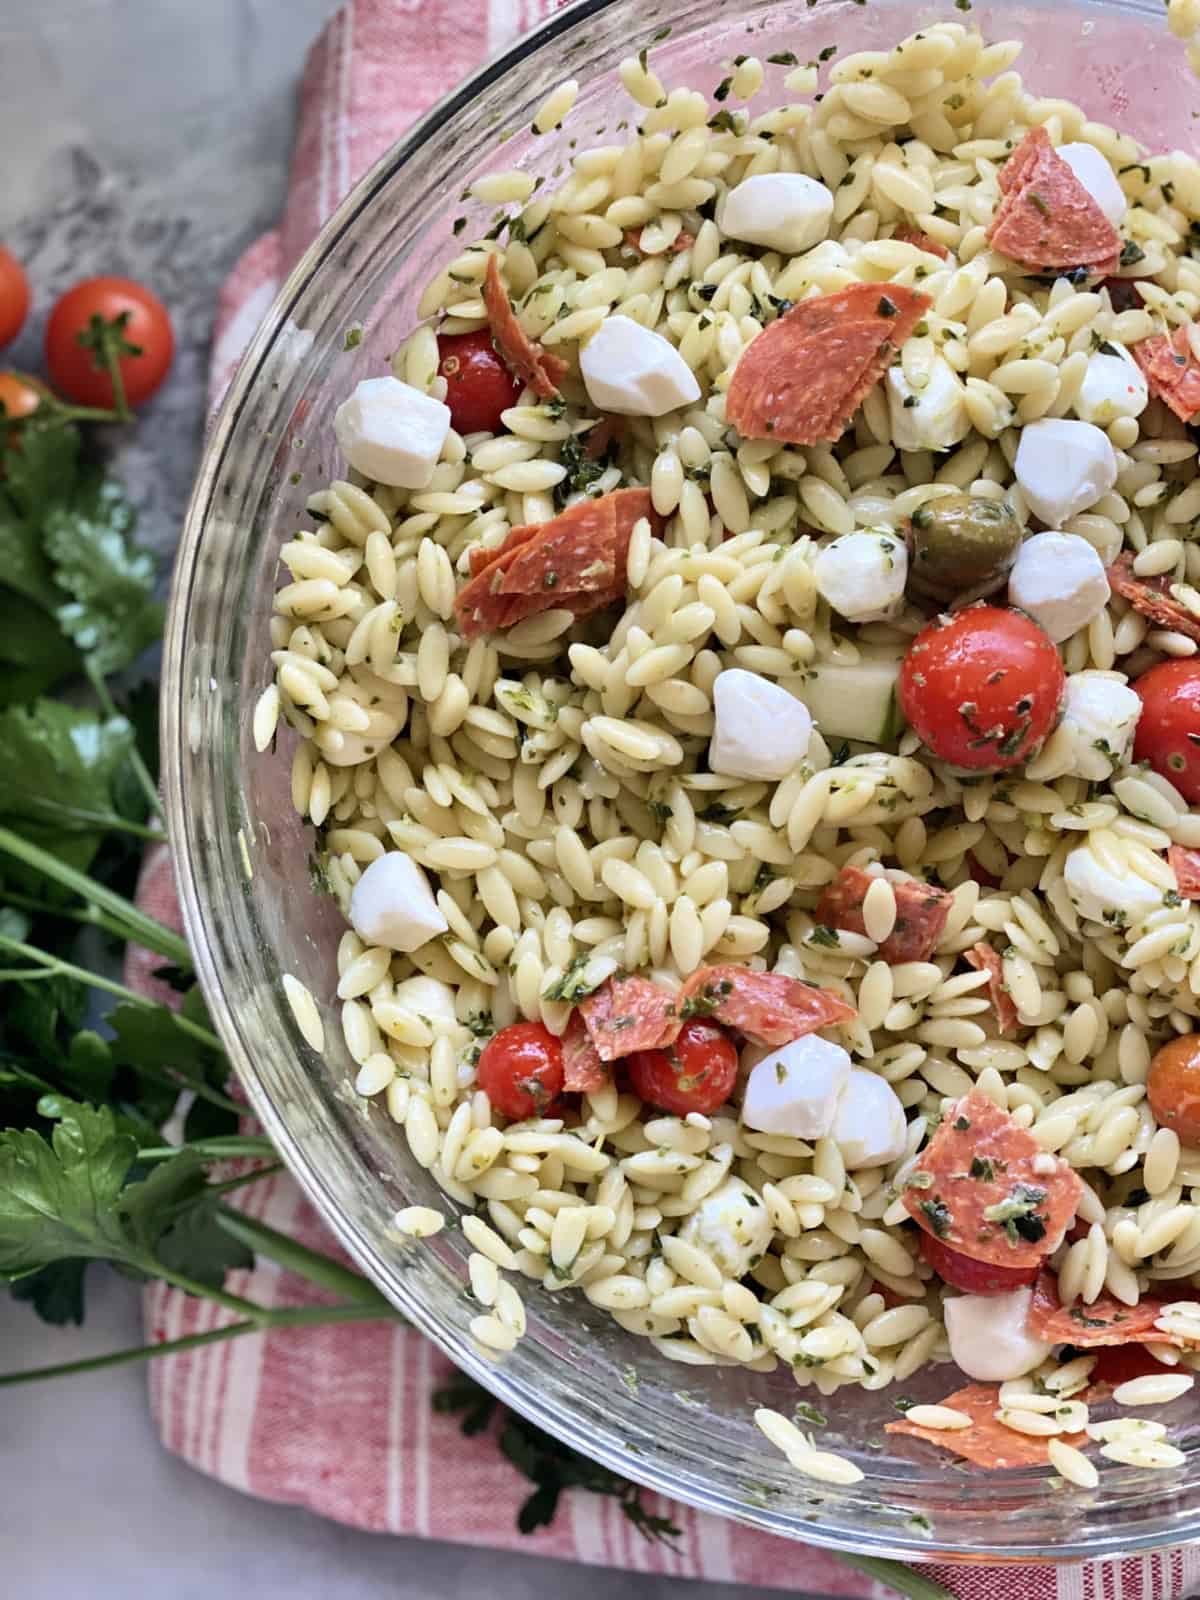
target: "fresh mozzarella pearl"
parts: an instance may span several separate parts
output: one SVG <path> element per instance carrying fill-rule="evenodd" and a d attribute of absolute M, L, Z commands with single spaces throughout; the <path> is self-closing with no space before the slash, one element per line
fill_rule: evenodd
<path fill-rule="evenodd" d="M 414 951 L 448 929 L 448 922 L 438 907 L 423 870 L 401 851 L 389 851 L 369 864 L 354 887 L 351 897 L 350 920 L 355 930 L 367 944 L 383 946 L 405 953 Z"/>
<path fill-rule="evenodd" d="M 917 390 L 911 387 L 901 365 L 892 366 L 887 373 L 887 383 L 892 440 L 899 449 L 906 451 L 930 450 L 939 451 L 948 450 L 963 440 L 971 427 L 965 404 L 967 392 L 964 383 L 941 355 L 933 358 L 927 384 Z"/>
<path fill-rule="evenodd" d="M 1135 362 L 1122 347 L 1114 344 L 1090 356 L 1084 378 L 1075 402 L 1076 415 L 1084 421 L 1105 427 L 1118 418 L 1140 416 L 1150 401 L 1147 380 Z"/>
<path fill-rule="evenodd" d="M 801 174 L 780 172 L 760 174 L 747 178 L 726 193 L 718 207 L 716 218 L 718 228 L 729 237 L 757 244 L 788 254 L 798 254 L 809 249 L 827 236 L 834 209 L 834 196 L 824 184 Z"/>
<path fill-rule="evenodd" d="M 748 1127 L 765 1132 L 787 1134 L 803 1139 L 819 1138 L 830 1132 L 840 1095 L 851 1077 L 851 1057 L 841 1046 L 811 1034 L 768 1052 L 753 1067 L 746 1085 L 742 1108 L 742 1121 Z"/>
<path fill-rule="evenodd" d="M 680 1239 L 705 1251 L 728 1278 L 743 1278 L 755 1260 L 766 1252 L 773 1236 L 773 1226 L 765 1204 L 741 1178 L 730 1177 L 702 1201 L 680 1230 Z"/>
<path fill-rule="evenodd" d="M 580 352 L 580 368 L 589 398 L 596 409 L 626 415 L 659 416 L 700 399 L 700 389 L 696 377 L 670 341 L 631 318 L 617 314 L 608 316 Z"/>
<path fill-rule="evenodd" d="M 417 975 L 403 980 L 395 986 L 394 999 L 397 1005 L 420 1016 L 436 1028 L 457 1025 L 454 991 L 448 984 L 426 975 Z"/>
<path fill-rule="evenodd" d="M 1015 463 L 1015 475 L 1031 510 L 1049 526 L 1058 526 L 1092 505 L 1115 485 L 1118 468 L 1115 452 L 1106 434 L 1089 422 L 1049 418 L 1026 425 L 1022 430 Z"/>
<path fill-rule="evenodd" d="M 1127 200 L 1107 158 L 1094 146 L 1084 143 L 1070 143 L 1058 147 L 1057 155 L 1065 161 L 1114 227 L 1119 226 L 1127 212 Z"/>
<path fill-rule="evenodd" d="M 429 484 L 450 428 L 452 418 L 448 406 L 392 376 L 361 380 L 353 394 L 336 409 L 333 426 L 338 445 L 352 467 L 374 482 L 395 487 L 422 488 Z"/>
<path fill-rule="evenodd" d="M 813 575 L 818 591 L 831 607 L 849 622 L 885 620 L 894 615 L 902 604 L 908 572 L 908 556 L 905 542 L 889 529 L 855 532 L 838 537 L 822 548 L 813 566 Z"/>
<path fill-rule="evenodd" d="M 1004 1294 L 949 1296 L 943 1303 L 943 1315 L 953 1361 L 969 1377 L 981 1382 L 1003 1382 L 1024 1376 L 1040 1365 L 1050 1353 L 1052 1345 L 1031 1335 L 1026 1327 L 1032 1300 L 1032 1288 L 1023 1287 Z"/>
<path fill-rule="evenodd" d="M 1104 672 L 1089 670 L 1068 676 L 1062 728 L 1071 741 L 1073 758 L 1071 772 L 1089 781 L 1100 782 L 1110 777 L 1115 767 L 1124 761 L 1142 709 L 1141 699 L 1125 682 Z"/>
<path fill-rule="evenodd" d="M 1120 856 L 1120 841 L 1113 835 L 1093 836 L 1070 851 L 1065 863 L 1064 879 L 1069 898 L 1080 916 L 1087 920 L 1120 928 L 1131 927 L 1163 903 L 1163 889 L 1125 868 Z"/>
<path fill-rule="evenodd" d="M 779 684 L 745 669 L 733 668 L 720 673 L 713 683 L 714 727 L 709 746 L 709 764 L 711 771 L 726 776 L 749 779 L 774 780 L 787 776 L 808 752 L 813 724 L 808 708 Z"/>
<path fill-rule="evenodd" d="M 907 1125 L 903 1106 L 891 1086 L 875 1072 L 862 1068 L 853 1068 L 838 1103 L 830 1135 L 838 1146 L 846 1166 L 850 1170 L 884 1165 L 900 1158 L 906 1149 Z"/>
<path fill-rule="evenodd" d="M 1032 536 L 1021 547 L 1009 578 L 1008 595 L 1010 604 L 1024 611 L 1041 625 L 1055 642 L 1062 642 L 1091 621 L 1106 605 L 1111 592 L 1103 564 L 1093 545 L 1081 536 L 1049 531 Z"/>

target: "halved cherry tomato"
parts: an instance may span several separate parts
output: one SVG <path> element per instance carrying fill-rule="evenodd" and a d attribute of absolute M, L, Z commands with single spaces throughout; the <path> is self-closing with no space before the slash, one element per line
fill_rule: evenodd
<path fill-rule="evenodd" d="M 29 284 L 23 268 L 12 253 L 0 245 L 0 348 L 14 340 L 25 322 L 31 303 Z"/>
<path fill-rule="evenodd" d="M 1131 685 L 1144 704 L 1135 735 L 1134 760 L 1148 762 L 1155 772 L 1172 783 L 1189 803 L 1200 803 L 1200 660 L 1170 660 L 1154 666 Z"/>
<path fill-rule="evenodd" d="M 731 1038 L 717 1025 L 700 1020 L 693 1020 L 684 1025 L 674 1044 L 665 1049 L 636 1052 L 626 1059 L 631 1087 L 642 1100 L 659 1109 L 681 1116 L 694 1112 L 709 1114 L 727 1101 L 737 1079 L 739 1054 Z"/>
<path fill-rule="evenodd" d="M 483 329 L 471 333 L 443 336 L 438 339 L 439 359 L 438 373 L 447 381 L 446 403 L 450 409 L 453 427 L 460 434 L 501 431 L 501 412 L 515 405 L 520 392 L 520 386 L 493 347 L 490 330 Z"/>
<path fill-rule="evenodd" d="M 1183 1143 L 1192 1146 L 1200 1145 L 1200 1035 L 1192 1034 L 1175 1038 L 1160 1048 L 1152 1059 L 1146 1083 L 1147 1100 L 1159 1126 L 1172 1128 Z"/>
<path fill-rule="evenodd" d="M 978 1260 L 948 1246 L 922 1230 L 919 1241 L 923 1257 L 944 1282 L 967 1293 L 982 1295 L 1007 1293 L 1032 1282 L 1037 1277 L 1038 1267 L 1010 1268 Z"/>
<path fill-rule="evenodd" d="M 131 280 L 115 277 L 100 277 L 77 284 L 58 300 L 46 325 L 45 348 L 47 367 L 55 387 L 81 405 L 112 409 L 117 404 L 112 379 L 105 365 L 101 346 L 109 347 L 117 364 L 127 403 L 135 407 L 149 398 L 162 384 L 174 356 L 174 336 L 166 308 L 150 290 Z"/>
<path fill-rule="evenodd" d="M 480 1055 L 477 1071 L 478 1084 L 487 1094 L 494 1109 L 511 1121 L 546 1115 L 563 1088 L 562 1046 L 560 1040 L 539 1023 L 522 1022 L 502 1028 L 490 1040 Z"/>
<path fill-rule="evenodd" d="M 951 615 L 939 616 L 916 637 L 903 662 L 899 682 L 899 699 L 907 720 L 934 755 L 960 768 L 994 772 L 1027 763 L 1060 719 L 1066 680 L 1059 652 L 1044 630 L 1021 612 L 979 603 Z"/>

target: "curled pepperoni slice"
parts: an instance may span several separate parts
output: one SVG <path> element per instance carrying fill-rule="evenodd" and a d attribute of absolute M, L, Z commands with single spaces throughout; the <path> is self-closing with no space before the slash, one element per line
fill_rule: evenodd
<path fill-rule="evenodd" d="M 910 880 L 891 883 L 897 904 L 897 917 L 892 931 L 879 947 L 879 956 L 890 964 L 927 960 L 935 949 L 945 928 L 953 901 L 950 894 L 936 886 Z M 847 865 L 823 892 L 815 914 L 816 920 L 822 926 L 865 935 L 866 929 L 861 907 L 873 879 L 864 869 Z"/>
<path fill-rule="evenodd" d="M 1188 326 L 1181 326 L 1171 335 L 1156 335 L 1133 346 L 1130 351 L 1146 378 L 1152 393 L 1161 400 L 1184 422 L 1192 422 L 1200 411 L 1200 362 L 1193 351 Z"/>
<path fill-rule="evenodd" d="M 939 1404 L 972 1417 L 972 1427 L 949 1430 L 928 1429 L 903 1418 L 885 1425 L 885 1432 L 917 1438 L 960 1456 L 975 1465 L 988 1470 L 1035 1467 L 1048 1464 L 1048 1439 L 1021 1433 L 998 1421 L 995 1414 L 999 1407 L 999 1391 L 995 1385 L 972 1384 L 942 1400 Z M 1087 1442 L 1086 1434 L 1061 1435 L 1062 1442 L 1078 1447 Z"/>
<path fill-rule="evenodd" d="M 603 1087 L 610 1081 L 611 1073 L 592 1041 L 582 1017 L 578 1011 L 572 1015 L 562 1041 L 562 1054 L 564 1078 L 564 1089 L 568 1092 L 591 1093 Z"/>
<path fill-rule="evenodd" d="M 1012 1268 L 1036 1265 L 1058 1246 L 1075 1215 L 1082 1188 L 1081 1180 L 1063 1159 L 1047 1155 L 1028 1132 L 994 1104 L 981 1090 L 975 1089 L 951 1106 L 909 1177 L 902 1197 L 906 1209 L 921 1228 L 952 1248 L 974 1259 Z"/>
<path fill-rule="evenodd" d="M 483 296 L 489 324 L 497 349 L 510 369 L 542 400 L 557 397 L 558 386 L 567 370 L 567 364 L 558 356 L 543 350 L 531 340 L 519 323 L 500 275 L 497 254 L 489 254 Z"/>
<path fill-rule="evenodd" d="M 1106 571 L 1111 588 L 1129 602 L 1135 610 L 1146 616 L 1159 627 L 1182 633 L 1200 643 L 1200 619 L 1181 601 L 1172 596 L 1173 581 L 1169 576 L 1139 577 L 1133 571 L 1134 553 L 1126 551 Z"/>
<path fill-rule="evenodd" d="M 639 1051 L 663 1048 L 677 1037 L 681 1024 L 677 1013 L 675 996 L 647 979 L 630 975 L 615 975 L 604 983 L 596 992 L 580 1003 L 579 1010 L 588 1034 L 601 1061 L 608 1063 Z"/>
<path fill-rule="evenodd" d="M 758 1043 L 770 1046 L 783 1045 L 822 1028 L 853 1019 L 857 1011 L 841 997 L 814 984 L 779 973 L 758 972 L 741 965 L 724 965 L 700 968 L 687 979 L 677 1001 L 680 1017 L 705 1016 L 732 1028 Z"/>
<path fill-rule="evenodd" d="M 944 260 L 949 259 L 950 251 L 946 246 L 935 240 L 918 228 L 908 225 L 898 226 L 892 236 L 897 240 L 908 243 L 925 252 L 935 255 Z"/>
<path fill-rule="evenodd" d="M 1156 1325 L 1168 1304 L 1197 1299 L 1195 1291 L 1180 1285 L 1180 1292 L 1169 1301 L 1145 1296 L 1132 1308 L 1106 1294 L 1089 1304 L 1078 1303 L 1064 1308 L 1059 1299 L 1056 1276 L 1049 1272 L 1042 1272 L 1035 1283 L 1027 1325 L 1028 1331 L 1037 1338 L 1052 1343 L 1065 1343 L 1081 1348 L 1089 1348 L 1155 1342 L 1186 1348 L 1200 1343 L 1159 1330 Z"/>
<path fill-rule="evenodd" d="M 1200 900 L 1200 850 L 1191 849 L 1178 845 L 1171 845 L 1167 853 L 1168 863 L 1175 873 L 1178 893 L 1184 898 L 1190 900 Z"/>
<path fill-rule="evenodd" d="M 1008 992 L 1004 982 L 1002 960 L 998 953 L 988 944 L 980 941 L 965 953 L 965 959 L 974 969 L 987 972 L 989 998 L 996 1014 L 999 1030 L 1002 1035 L 1011 1032 L 1018 1020 L 1018 1011 Z"/>
<path fill-rule="evenodd" d="M 858 283 L 832 294 L 801 301 L 757 335 L 743 352 L 734 369 L 726 399 L 726 418 L 744 438 L 768 438 L 805 445 L 837 440 L 931 303 L 929 297 L 901 285 Z"/>
<path fill-rule="evenodd" d="M 1116 271 L 1121 247 L 1120 235 L 1070 167 L 1056 152 L 1044 127 L 1036 127 L 1028 133 L 1001 170 L 998 180 L 1004 196 L 986 233 L 994 248 L 1034 271 L 1087 267 L 1104 276 Z"/>

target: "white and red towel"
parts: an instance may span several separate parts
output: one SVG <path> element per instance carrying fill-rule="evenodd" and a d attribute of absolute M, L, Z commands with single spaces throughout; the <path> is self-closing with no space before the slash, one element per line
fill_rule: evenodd
<path fill-rule="evenodd" d="M 435 1415 L 430 1399 L 450 1368 L 436 1348 L 414 1331 L 384 1323 L 271 1331 L 163 1359 L 150 1367 L 151 1405 L 164 1444 L 195 1467 L 251 1495 L 292 1504 L 363 1529 L 470 1543 L 635 1570 L 871 1600 L 895 1594 L 822 1552 L 679 1506 L 670 1509 L 683 1534 L 675 1548 L 649 1543 L 634 1530 L 615 1501 L 579 1492 L 567 1497 L 552 1528 L 527 1537 L 517 1533 L 514 1514 L 529 1488 L 487 1439 L 463 1439 L 454 1419 Z M 432 103 L 488 56 L 556 8 L 559 0 L 351 0 L 322 33 L 307 62 L 288 199 L 280 227 L 247 250 L 221 292 L 212 363 L 212 395 L 219 399 L 279 283 L 356 178 Z M 1181 1600 L 1200 1583 L 1200 1549 L 1103 1565 L 929 1568 L 961 1600 Z M 318 1249 L 338 1248 L 290 1178 L 274 1178 L 250 1187 L 240 1201 L 250 1214 Z M 146 1294 L 147 1336 L 161 1341 L 217 1327 L 233 1318 L 219 1307 L 155 1285 Z M 266 1305 L 320 1303 L 318 1290 L 269 1264 L 235 1275 L 230 1287 Z M 178 911 L 168 860 L 161 852 L 147 864 L 142 893 L 145 908 L 177 928 Z M 156 960 L 134 951 L 130 960 L 130 980 L 148 989 Z"/>

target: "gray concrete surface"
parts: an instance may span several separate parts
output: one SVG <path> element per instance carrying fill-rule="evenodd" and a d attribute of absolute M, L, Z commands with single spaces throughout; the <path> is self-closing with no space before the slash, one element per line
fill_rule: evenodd
<path fill-rule="evenodd" d="M 37 370 L 43 317 L 58 292 L 78 277 L 112 271 L 140 277 L 153 285 L 172 310 L 179 340 L 177 370 L 130 440 L 112 439 L 116 464 L 143 508 L 141 536 L 166 559 L 173 547 L 202 437 L 207 343 L 217 288 L 241 250 L 276 218 L 286 173 L 295 83 L 307 46 L 337 0 L 0 0 L 0 237 L 27 263 L 37 296 L 32 325 L 5 360 Z M 202 1477 L 160 1449 L 147 1416 L 144 1370 L 131 1366 L 52 1384 L 6 1390 L 0 1409 L 0 1546 L 4 1594 L 27 1600 L 116 1600 L 116 1596 L 152 1594 L 159 1600 L 206 1600 L 248 1592 L 264 1600 L 452 1600 L 483 1594 L 490 1600 L 521 1600 L 567 1588 L 574 1599 L 735 1600 L 735 1589 L 565 1566 L 527 1557 L 355 1533 L 295 1509 L 254 1502 Z M 95 1273 L 97 1290 L 84 1330 L 48 1331 L 0 1292 L 0 1371 L 71 1360 L 129 1345 L 140 1338 L 136 1289 Z"/>

